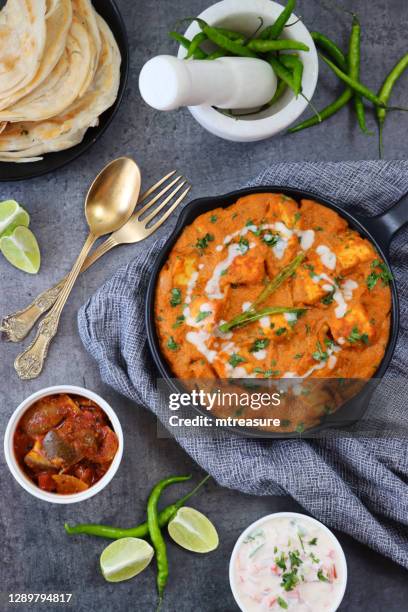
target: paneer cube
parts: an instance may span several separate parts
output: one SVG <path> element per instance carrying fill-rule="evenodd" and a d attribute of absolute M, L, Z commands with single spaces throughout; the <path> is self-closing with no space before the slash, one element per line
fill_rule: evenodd
<path fill-rule="evenodd" d="M 347 272 L 353 269 L 357 265 L 368 261 L 373 258 L 373 251 L 371 245 L 366 240 L 353 236 L 343 243 L 340 246 L 336 251 L 337 261 L 337 272 Z"/>
<path fill-rule="evenodd" d="M 258 254 L 253 254 L 250 250 L 246 254 L 235 258 L 231 265 L 229 267 L 226 274 L 222 279 L 226 283 L 250 285 L 253 284 L 261 283 L 265 276 L 265 267 L 264 258 Z"/>
<path fill-rule="evenodd" d="M 187 286 L 191 278 L 192 274 L 196 271 L 197 267 L 197 259 L 193 257 L 189 257 L 181 258 L 182 257 L 175 259 L 173 270 L 173 277 L 175 286 Z"/>
<path fill-rule="evenodd" d="M 269 212 L 273 220 L 278 220 L 284 223 L 288 228 L 292 228 L 295 225 L 299 211 L 297 204 L 293 199 L 281 194 L 275 194 L 270 196 L 268 204 Z"/>
<path fill-rule="evenodd" d="M 355 306 L 353 305 L 343 318 L 336 318 L 335 314 L 330 318 L 329 323 L 330 330 L 334 339 L 341 345 L 345 344 L 350 345 L 368 344 L 375 334 L 375 329 L 373 325 L 370 321 L 366 311 L 364 307 L 360 305 Z"/>
<path fill-rule="evenodd" d="M 296 270 L 296 276 L 293 283 L 293 300 L 295 305 L 304 304 L 314 304 L 322 299 L 328 293 L 321 287 L 322 283 L 315 282 L 311 276 L 310 271 L 301 266 Z"/>

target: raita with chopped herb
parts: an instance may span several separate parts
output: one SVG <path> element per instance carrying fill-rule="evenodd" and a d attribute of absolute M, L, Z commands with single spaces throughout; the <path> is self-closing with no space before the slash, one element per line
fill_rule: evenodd
<path fill-rule="evenodd" d="M 340 603 L 345 587 L 347 570 L 343 552 L 337 540 L 324 526 L 309 517 L 300 515 L 278 515 L 260 521 L 239 540 L 232 556 L 230 577 L 235 597 L 243 612 L 259 612 L 288 610 L 290 612 L 334 612 Z"/>

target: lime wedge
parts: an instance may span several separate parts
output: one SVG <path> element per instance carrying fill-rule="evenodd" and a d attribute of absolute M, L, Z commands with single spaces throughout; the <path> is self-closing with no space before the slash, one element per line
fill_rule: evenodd
<path fill-rule="evenodd" d="M 147 567 L 153 558 L 154 551 L 150 544 L 141 539 L 128 537 L 114 541 L 103 550 L 100 559 L 100 565 L 102 573 L 105 579 L 110 582 L 118 582 L 130 579 L 137 575 Z"/>
<path fill-rule="evenodd" d="M 14 200 L 7 200 L 0 203 L 0 237 L 6 234 L 8 235 L 12 233 L 16 227 L 21 226 L 29 227 L 30 218 L 27 212 Z"/>
<path fill-rule="evenodd" d="M 178 510 L 175 516 L 168 524 L 168 531 L 171 538 L 182 547 L 188 550 L 199 553 L 206 553 L 216 549 L 219 543 L 219 538 L 215 527 L 207 517 L 195 509 L 188 507 L 183 507 Z"/>
<path fill-rule="evenodd" d="M 31 274 L 35 274 L 39 271 L 41 260 L 40 250 L 36 239 L 33 233 L 27 227 L 17 227 L 11 235 L 0 238 L 0 249 L 7 260 L 15 267 L 23 271 Z"/>

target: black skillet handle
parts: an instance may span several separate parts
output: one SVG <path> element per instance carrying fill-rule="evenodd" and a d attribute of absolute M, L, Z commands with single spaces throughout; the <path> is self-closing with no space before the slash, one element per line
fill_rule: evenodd
<path fill-rule="evenodd" d="M 374 217 L 364 217 L 358 216 L 361 222 L 373 236 L 376 240 L 386 256 L 388 257 L 390 245 L 394 236 L 404 225 L 408 223 L 408 193 L 390 209 L 383 213 Z"/>

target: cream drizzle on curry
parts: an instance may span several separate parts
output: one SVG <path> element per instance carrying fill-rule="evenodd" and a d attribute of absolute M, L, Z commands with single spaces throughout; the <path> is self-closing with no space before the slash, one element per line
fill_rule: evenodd
<path fill-rule="evenodd" d="M 296 201 L 282 194 L 255 194 L 241 198 L 227 209 L 219 208 L 199 216 L 180 236 L 159 275 L 155 304 L 156 323 L 161 348 L 175 376 L 186 379 L 239 378 L 371 378 L 382 360 L 389 337 L 391 300 L 389 271 L 372 244 L 350 228 L 342 217 L 329 208 L 310 200 Z M 258 311 L 278 306 L 289 311 L 263 316 L 245 325 L 222 332 L 219 327 L 242 313 L 250 312 L 266 285 L 300 254 L 304 257 L 292 275 L 256 307 Z"/>

